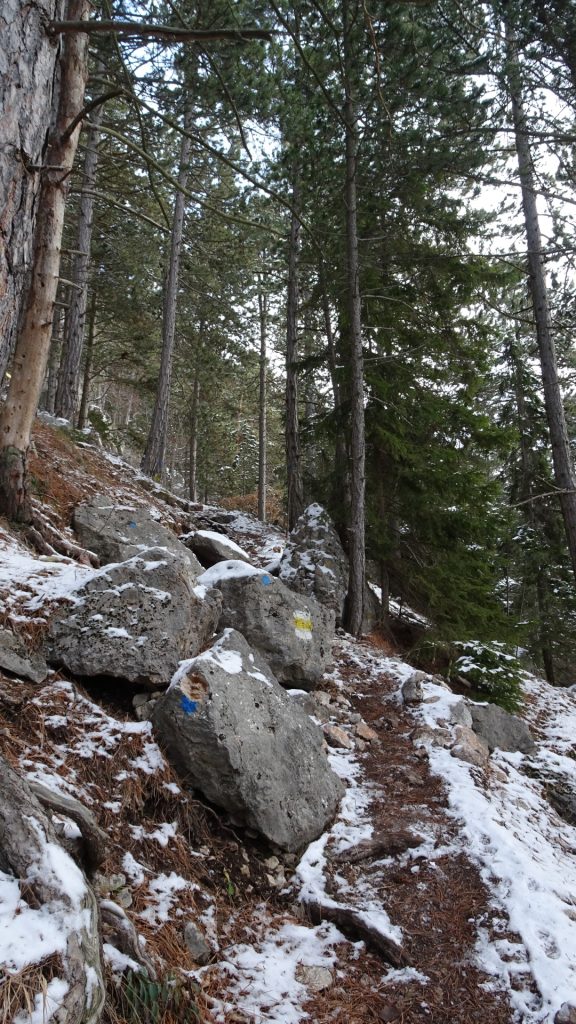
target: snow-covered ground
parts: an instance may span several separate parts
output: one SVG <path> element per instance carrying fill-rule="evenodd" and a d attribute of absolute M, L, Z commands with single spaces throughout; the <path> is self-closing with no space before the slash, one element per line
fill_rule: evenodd
<path fill-rule="evenodd" d="M 524 687 L 527 699 L 525 711 L 539 742 L 532 755 L 494 753 L 486 770 L 469 767 L 441 746 L 428 743 L 430 766 L 446 785 L 450 812 L 458 829 L 453 851 L 465 853 L 478 867 L 492 898 L 491 930 L 477 922 L 476 961 L 498 987 L 508 993 L 517 1020 L 529 1024 L 551 1024 L 563 1003 L 576 1004 L 576 828 L 560 817 L 546 797 L 547 788 L 554 783 L 573 793 L 576 782 L 576 687 L 560 691 L 527 674 Z M 334 925 L 274 921 L 263 905 L 259 921 L 255 920 L 252 939 L 226 947 L 218 954 L 227 989 L 215 1006 L 216 1015 L 224 1022 L 232 1008 L 266 1024 L 296 1024 L 309 1018 L 303 1006 L 310 995 L 300 968 L 323 967 L 338 975 L 338 949 L 347 941 Z M 335 771 L 346 779 L 348 788 L 338 818 L 330 830 L 305 851 L 290 883 L 293 898 L 336 905 L 338 900 L 326 892 L 324 870 L 327 846 L 337 854 L 371 837 L 374 828 L 369 814 L 375 787 L 364 775 L 361 761 L 354 752 L 340 751 L 329 754 Z M 48 605 L 68 594 L 96 571 L 63 558 L 35 558 L 7 535 L 0 535 L 0 592 L 11 621 L 41 620 Z M 46 914 L 21 905 L 16 881 L 0 873 L 0 961 L 11 971 L 40 960 L 46 951 L 61 950 L 71 925 L 65 915 L 44 920 Z M 162 766 L 162 756 L 149 734 L 149 724 L 119 725 L 101 710 L 92 713 L 93 727 L 83 738 L 75 731 L 68 743 L 78 756 L 103 757 L 126 732 L 142 741 L 133 769 L 145 774 Z M 178 892 L 189 883 L 170 872 L 153 874 L 127 853 L 124 872 L 136 882 L 146 877 L 151 898 L 141 918 L 150 926 L 167 919 Z M 398 702 L 401 685 L 414 671 L 405 662 L 348 639 L 339 645 L 355 668 L 364 692 L 384 674 L 397 681 Z M 403 933 L 390 920 L 384 901 L 374 886 L 352 895 L 360 917 L 390 939 L 401 943 Z M 455 697 L 432 680 L 424 683 L 425 701 L 413 712 L 417 720 L 433 729 L 447 726 Z M 264 531 L 254 543 L 264 564 L 281 550 L 281 535 Z M 22 760 L 31 778 L 54 783 L 58 764 L 47 755 L 45 773 L 37 761 Z M 135 838 L 167 846 L 177 840 L 174 824 L 167 821 L 153 832 Z M 424 844 L 404 854 L 406 859 L 439 856 L 423 827 Z M 232 525 L 237 534 L 254 534 L 254 522 L 239 514 Z M 398 981 L 414 972 L 388 970 L 387 976 Z M 501 917 L 501 935 L 494 937 L 493 925 Z M 342 682 L 337 670 L 329 678 L 336 687 Z M 57 682 L 62 695 L 70 684 Z M 59 783 L 63 791 L 70 790 L 65 778 Z M 51 1004 L 48 1000 L 44 1013 L 48 1020 Z M 89 791 L 79 795 L 90 803 Z"/>

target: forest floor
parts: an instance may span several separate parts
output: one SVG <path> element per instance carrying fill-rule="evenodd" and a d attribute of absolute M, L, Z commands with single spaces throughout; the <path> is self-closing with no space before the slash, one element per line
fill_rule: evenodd
<path fill-rule="evenodd" d="M 0 673 L 0 750 L 29 777 L 86 802 L 109 837 L 107 858 L 93 882 L 101 895 L 122 905 L 144 941 L 147 954 L 175 971 L 203 1020 L 257 1024 L 405 1022 L 553 1024 L 562 1003 L 576 1004 L 576 829 L 574 825 L 576 688 L 557 690 L 526 674 L 524 712 L 539 742 L 533 755 L 493 753 L 487 768 L 472 768 L 434 742 L 434 731 L 447 728 L 452 694 L 432 679 L 424 684 L 424 703 L 408 709 L 400 698 L 401 684 L 414 671 L 399 652 L 376 636 L 356 641 L 340 632 L 335 639 L 334 666 L 322 681 L 317 713 L 343 730 L 350 746 L 329 750 L 331 763 L 348 787 L 336 822 L 298 858 L 277 853 L 183 787 L 154 741 L 149 723 L 134 720 L 131 687 L 82 685 L 55 671 L 40 687 Z M 77 502 L 102 491 L 146 508 L 177 532 L 210 522 L 211 509 L 198 506 L 192 513 L 116 459 L 45 425 L 38 425 L 33 470 L 38 512 L 69 541 L 72 509 Z M 61 556 L 37 557 L 5 522 L 0 521 L 0 609 L 3 622 L 38 644 L 54 603 L 92 568 Z M 8 1022 L 51 977 L 54 957 L 31 938 L 42 923 L 42 909 L 21 907 L 16 923 L 7 895 L 13 881 L 0 873 L 0 962 L 17 964 L 22 996 Z M 285 537 L 242 513 L 222 528 L 262 565 L 279 556 Z M 106 1022 L 136 1024 L 116 982 L 122 971 L 135 965 L 128 954 L 108 943 L 105 948 L 110 988 Z M 199 969 L 182 938 L 187 920 L 201 925 L 211 947 L 210 961 Z M 0 1002 L 4 1009 L 9 970 L 0 975 Z M 156 1024 L 189 1018 L 167 1012 Z M 371 729 L 358 741 L 358 721 Z"/>

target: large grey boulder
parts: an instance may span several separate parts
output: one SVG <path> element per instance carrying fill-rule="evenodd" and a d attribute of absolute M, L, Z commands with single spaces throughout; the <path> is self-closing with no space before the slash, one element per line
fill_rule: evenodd
<path fill-rule="evenodd" d="M 493 704 L 470 706 L 474 732 L 486 742 L 491 752 L 498 748 L 504 751 L 529 753 L 535 748 L 535 742 L 529 729 L 525 722 L 518 717 Z"/>
<path fill-rule="evenodd" d="M 330 663 L 334 629 L 334 612 L 320 605 L 313 597 L 296 594 L 278 579 L 263 571 L 238 561 L 228 561 L 215 566 L 199 577 L 199 583 L 218 588 L 222 592 L 223 604 L 219 628 L 232 628 L 242 633 L 251 645 L 264 657 L 278 681 L 289 688 L 296 687 L 306 690 L 314 689 Z"/>
<path fill-rule="evenodd" d="M 73 514 L 73 526 L 82 546 L 97 554 L 102 565 L 121 562 L 149 548 L 166 548 L 173 553 L 185 556 L 191 563 L 197 574 L 202 573 L 202 567 L 192 552 L 166 527 L 156 521 L 146 509 L 127 504 L 121 505 L 102 495 L 98 495 L 76 507 Z"/>
<path fill-rule="evenodd" d="M 39 652 L 33 650 L 19 637 L 11 631 L 6 629 L 0 629 L 0 668 L 17 676 L 30 680 L 35 683 L 41 683 L 46 679 L 48 672 L 48 667 L 44 658 Z"/>
<path fill-rule="evenodd" d="M 292 853 L 320 836 L 334 815 L 344 789 L 340 780 L 331 770 L 322 746 L 321 731 L 278 684 L 266 664 L 237 632 L 227 629 L 211 649 L 181 665 L 166 693 L 158 701 L 151 718 L 157 737 L 177 769 L 213 803 L 239 817 L 277 846 Z"/>
<path fill-rule="evenodd" d="M 181 542 L 194 553 L 203 566 L 208 568 L 220 562 L 230 560 L 238 560 L 250 563 L 250 557 L 242 548 L 225 535 L 211 530 L 195 530 L 181 537 Z"/>
<path fill-rule="evenodd" d="M 188 560 L 163 548 L 148 550 L 121 563 L 104 568 L 73 592 L 51 621 L 49 633 L 49 660 L 79 676 L 109 676 L 126 680 L 152 690 L 167 685 L 181 660 L 197 653 L 212 635 L 220 615 L 221 599 L 219 593 L 198 585 Z"/>
<path fill-rule="evenodd" d="M 335 612 L 337 623 L 341 622 L 348 585 L 348 560 L 328 513 L 316 502 L 305 509 L 291 532 L 279 566 L 279 578 L 293 590 L 312 597 Z"/>

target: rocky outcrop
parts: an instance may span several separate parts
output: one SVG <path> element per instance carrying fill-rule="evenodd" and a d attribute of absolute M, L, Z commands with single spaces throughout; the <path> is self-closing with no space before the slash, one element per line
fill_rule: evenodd
<path fill-rule="evenodd" d="M 203 566 L 209 568 L 220 562 L 228 560 L 238 560 L 250 563 L 250 556 L 225 535 L 211 530 L 196 530 L 181 537 L 181 542 L 194 553 Z"/>
<path fill-rule="evenodd" d="M 66 605 L 60 608 L 51 621 L 49 633 L 49 661 L 79 676 L 109 676 L 140 684 L 148 690 L 167 685 L 181 660 L 197 653 L 212 635 L 219 617 L 221 603 L 220 594 L 197 584 L 188 560 L 163 549 L 151 549 L 126 561 L 101 570 L 71 594 Z"/>
<path fill-rule="evenodd" d="M 529 753 L 535 748 L 535 743 L 529 728 L 523 720 L 516 716 L 493 704 L 485 705 L 471 705 L 471 710 L 474 732 L 483 739 L 491 752 L 497 748 L 504 751 Z"/>
<path fill-rule="evenodd" d="M 147 510 L 133 505 L 119 505 L 103 495 L 98 495 L 76 507 L 73 516 L 73 526 L 82 546 L 97 554 L 102 564 L 121 562 L 150 548 L 167 548 L 171 553 L 187 557 L 196 573 L 202 573 L 202 567 L 192 552 L 167 528 L 153 518 Z"/>
<path fill-rule="evenodd" d="M 240 817 L 269 841 L 288 851 L 297 851 L 319 836 L 334 815 L 343 790 L 342 783 L 330 768 L 323 750 L 321 731 L 281 688 L 264 662 L 239 633 L 227 629 L 211 649 L 181 665 L 168 690 L 158 701 L 153 712 L 152 722 L 159 741 L 178 770 L 213 803 Z"/>
<path fill-rule="evenodd" d="M 284 685 L 308 690 L 313 689 L 329 665 L 334 631 L 334 613 L 317 602 L 314 598 L 296 594 L 268 573 L 236 561 L 229 561 L 215 566 L 199 577 L 199 583 L 216 587 L 222 592 L 223 602 L 219 628 L 232 628 L 243 634 L 251 645 L 264 657 L 278 681 Z"/>
<path fill-rule="evenodd" d="M 48 673 L 48 667 L 44 658 L 39 652 L 31 650 L 24 641 L 10 630 L 0 629 L 0 668 L 19 677 L 22 677 L 36 683 L 41 683 L 45 680 Z"/>
<path fill-rule="evenodd" d="M 288 586 L 299 593 L 313 597 L 321 604 L 334 611 L 337 622 L 341 623 L 348 584 L 348 560 L 328 513 L 318 504 L 312 504 L 302 514 L 291 532 L 279 566 L 279 578 Z"/>

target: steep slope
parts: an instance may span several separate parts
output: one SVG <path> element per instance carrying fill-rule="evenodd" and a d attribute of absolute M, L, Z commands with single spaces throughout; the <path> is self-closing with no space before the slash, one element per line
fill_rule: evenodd
<path fill-rule="evenodd" d="M 244 1022 L 346 1021 L 527 1022 L 562 1022 L 561 1005 L 575 1002 L 576 950 L 574 787 L 574 690 L 555 691 L 534 677 L 525 678 L 526 712 L 540 742 L 532 755 L 494 753 L 484 767 L 474 768 L 452 756 L 444 744 L 456 698 L 434 679 L 424 678 L 421 700 L 407 707 L 400 690 L 414 670 L 372 637 L 359 644 L 339 632 L 334 647 L 335 666 L 314 694 L 297 696 L 331 736 L 331 763 L 348 787 L 335 825 L 299 857 L 277 853 L 189 791 L 168 765 L 147 721 L 137 721 L 129 694 L 103 679 L 83 686 L 55 671 L 40 686 L 0 672 L 0 752 L 29 780 L 84 803 L 106 835 L 104 859 L 94 872 L 77 826 L 64 813 L 54 815 L 61 838 L 84 863 L 102 907 L 109 996 L 103 1019 L 131 1023 L 198 1019 Z M 73 550 L 72 513 L 75 503 L 104 490 L 115 503 L 136 503 L 179 534 L 198 526 L 224 532 L 263 566 L 279 558 L 284 538 L 246 516 L 181 502 L 112 457 L 46 426 L 38 426 L 34 467 L 38 501 L 49 525 Z M 61 944 L 53 917 L 27 903 L 26 887 L 0 871 L 0 953 L 5 965 L 0 991 L 4 1020 L 41 1021 L 58 1008 L 42 1001 L 42 994 L 58 975 Z M 52 606 L 71 584 L 93 573 L 91 566 L 56 554 L 37 555 L 4 523 L 0 523 L 0 593 L 3 620 L 33 647 L 43 635 Z M 51 940 L 42 946 L 34 936 L 43 928 Z"/>

